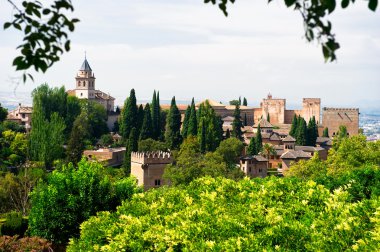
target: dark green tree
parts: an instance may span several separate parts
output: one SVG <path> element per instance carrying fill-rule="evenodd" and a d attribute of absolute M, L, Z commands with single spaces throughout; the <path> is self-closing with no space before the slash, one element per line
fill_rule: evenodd
<path fill-rule="evenodd" d="M 168 151 L 168 149 L 165 143 L 163 142 L 157 141 L 150 138 L 148 139 L 142 140 L 138 142 L 138 151 L 141 152 L 145 152 L 162 151 Z"/>
<path fill-rule="evenodd" d="M 163 140 L 164 139 L 164 135 L 163 132 L 165 132 L 166 122 L 166 118 L 162 118 L 163 114 L 161 111 L 160 100 L 160 96 L 159 91 L 157 91 L 156 102 L 156 112 L 158 116 L 156 120 L 158 121 L 156 122 L 157 128 L 157 139 Z"/>
<path fill-rule="evenodd" d="M 307 131 L 306 120 L 305 122 L 304 118 L 300 117 L 298 123 L 298 125 L 296 133 L 296 144 L 298 145 L 305 146 L 307 142 Z"/>
<path fill-rule="evenodd" d="M 230 129 L 227 129 L 225 137 L 227 139 L 231 137 Z"/>
<path fill-rule="evenodd" d="M 88 140 L 89 134 L 89 124 L 87 116 L 84 112 L 75 119 L 70 136 L 67 147 L 66 151 L 67 161 L 71 162 L 75 165 L 81 160 L 86 143 L 85 142 L 87 138 Z"/>
<path fill-rule="evenodd" d="M 240 106 L 238 105 L 235 106 L 234 115 L 234 119 L 232 123 L 232 137 L 234 137 L 240 140 L 243 140 L 242 126 L 243 127 L 240 114 Z"/>
<path fill-rule="evenodd" d="M 182 139 L 180 132 L 181 122 L 181 115 L 179 110 L 176 104 L 175 97 L 173 97 L 171 102 L 171 106 L 167 117 L 166 124 L 165 140 L 170 150 L 175 149 L 176 149 L 180 146 Z"/>
<path fill-rule="evenodd" d="M 256 153 L 260 153 L 261 152 L 263 147 L 262 138 L 260 124 L 259 124 L 257 128 L 257 131 L 255 139 L 256 145 Z"/>
<path fill-rule="evenodd" d="M 314 146 L 316 145 L 316 141 L 318 136 L 318 127 L 315 120 L 315 119 L 314 115 L 309 121 L 307 128 L 307 145 L 310 146 Z"/>
<path fill-rule="evenodd" d="M 145 114 L 144 108 L 142 104 L 141 103 L 138 107 L 137 118 L 137 134 L 140 135 L 141 128 L 142 128 L 145 115 L 144 112 Z M 149 112 L 150 114 L 150 111 Z"/>
<path fill-rule="evenodd" d="M 247 100 L 244 96 L 243 102 L 243 106 L 248 106 Z"/>
<path fill-rule="evenodd" d="M 187 136 L 197 136 L 198 127 L 197 120 L 197 116 L 194 99 L 193 97 L 190 109 L 190 115 L 188 123 L 188 129 Z"/>
<path fill-rule="evenodd" d="M 200 133 L 200 149 L 201 153 L 205 153 L 206 151 L 206 140 L 207 142 L 206 135 L 206 130 L 205 119 L 203 118 L 201 118 L 200 125 L 201 130 Z"/>
<path fill-rule="evenodd" d="M 291 128 L 289 132 L 289 136 L 290 134 L 293 138 L 294 137 L 296 136 L 296 132 L 298 127 L 298 118 L 296 114 L 294 114 L 292 121 Z"/>
<path fill-rule="evenodd" d="M 189 119 L 190 121 L 191 108 L 192 107 L 188 106 L 185 113 L 184 120 L 182 126 L 182 128 L 181 133 L 183 138 L 186 138 L 187 137 L 188 129 Z"/>
<path fill-rule="evenodd" d="M 258 153 L 256 147 L 257 149 L 256 141 L 254 137 L 252 137 L 248 146 L 247 150 L 247 154 L 250 155 L 257 155 Z"/>
<path fill-rule="evenodd" d="M 329 137 L 329 134 L 328 127 L 325 127 L 323 131 L 323 135 L 321 136 L 325 137 Z"/>
<path fill-rule="evenodd" d="M 107 112 L 105 108 L 100 104 L 94 101 L 87 100 L 83 100 L 81 101 L 82 105 L 82 113 L 86 113 L 89 123 L 89 134 L 92 141 L 94 142 L 109 131 L 107 124 Z"/>
<path fill-rule="evenodd" d="M 202 128 L 204 124 L 205 130 L 205 150 L 206 152 L 210 151 L 214 151 L 219 145 L 223 138 L 223 133 L 221 117 L 217 116 L 214 110 L 210 105 L 208 101 L 207 101 L 199 105 L 198 113 L 199 119 L 198 117 L 198 122 L 203 121 L 203 125 L 199 123 L 198 128 L 198 140 L 201 141 L 202 135 Z"/>
<path fill-rule="evenodd" d="M 0 123 L 1 123 L 6 119 L 7 115 L 8 114 L 7 109 L 6 109 L 1 106 L 1 102 L 0 104 Z"/>
<path fill-rule="evenodd" d="M 143 140 L 150 138 L 152 138 L 153 134 L 153 128 L 151 116 L 151 111 L 149 103 L 148 102 L 145 106 L 144 111 L 144 117 L 139 139 L 140 141 Z"/>
<path fill-rule="evenodd" d="M 68 96 L 67 99 L 67 108 L 65 122 L 66 126 L 65 131 L 65 135 L 68 136 L 70 135 L 72 130 L 75 119 L 80 115 L 81 111 L 81 105 L 79 99 L 75 96 Z"/>
<path fill-rule="evenodd" d="M 270 122 L 270 116 L 268 112 L 267 117 L 267 121 Z"/>
<path fill-rule="evenodd" d="M 138 111 L 136 101 L 135 91 L 133 88 L 130 92 L 130 96 L 126 99 L 119 120 L 119 124 L 120 132 L 121 136 L 125 139 L 129 139 L 128 138 L 132 129 L 137 127 L 138 117 Z"/>
<path fill-rule="evenodd" d="M 128 138 L 126 150 L 123 167 L 124 167 L 124 171 L 126 176 L 129 176 L 131 172 L 131 153 L 137 151 L 138 149 L 138 137 L 136 128 L 132 128 L 130 132 L 130 134 Z"/>
<path fill-rule="evenodd" d="M 244 126 L 248 126 L 247 115 L 245 112 L 244 117 Z"/>

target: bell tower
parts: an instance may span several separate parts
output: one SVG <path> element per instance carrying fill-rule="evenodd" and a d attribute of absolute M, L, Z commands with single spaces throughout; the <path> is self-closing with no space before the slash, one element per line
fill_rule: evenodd
<path fill-rule="evenodd" d="M 75 89 L 76 96 L 80 99 L 95 99 L 95 77 L 85 55 L 85 57 L 84 61 L 75 78 L 76 80 L 76 91 Z"/>

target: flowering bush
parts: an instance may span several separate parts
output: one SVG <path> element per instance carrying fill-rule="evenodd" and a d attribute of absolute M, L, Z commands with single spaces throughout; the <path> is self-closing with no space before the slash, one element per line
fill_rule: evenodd
<path fill-rule="evenodd" d="M 350 202 L 346 186 L 331 192 L 323 186 L 311 181 L 304 182 L 293 178 L 270 178 L 253 180 L 245 179 L 237 182 L 229 179 L 204 177 L 196 180 L 187 186 L 164 188 L 134 195 L 131 200 L 124 201 L 115 213 L 101 212 L 82 224 L 80 238 L 71 240 L 67 251 L 209 251 L 239 251 L 276 250 L 285 251 L 289 250 L 302 251 L 314 250 L 319 251 L 371 250 L 380 249 L 379 243 L 380 217 L 380 202 L 378 198 L 368 199 L 358 202 Z"/>

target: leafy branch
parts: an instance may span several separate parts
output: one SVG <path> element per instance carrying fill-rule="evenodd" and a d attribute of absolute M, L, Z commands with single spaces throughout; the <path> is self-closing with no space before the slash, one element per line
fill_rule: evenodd
<path fill-rule="evenodd" d="M 25 82 L 28 77 L 33 81 L 33 76 L 25 71 L 33 67 L 35 71 L 44 73 L 51 66 L 60 59 L 60 55 L 70 50 L 70 41 L 68 37 L 68 32 L 73 32 L 75 28 L 75 23 L 80 22 L 77 18 L 70 19 L 62 13 L 74 10 L 71 0 L 56 0 L 48 7 L 44 7 L 42 3 L 36 0 L 22 2 L 22 7 L 18 7 L 12 0 L 7 0 L 13 7 L 16 11 L 11 21 L 4 23 L 4 29 L 8 29 L 12 27 L 24 33 L 23 43 L 16 48 L 20 50 L 21 55 L 16 57 L 13 61 L 13 65 L 18 70 L 24 70 L 23 81 Z"/>
<path fill-rule="evenodd" d="M 339 49 L 340 45 L 335 38 L 335 34 L 332 33 L 332 25 L 330 21 L 326 20 L 326 16 L 330 15 L 335 10 L 338 0 L 284 0 L 286 7 L 299 11 L 303 19 L 304 24 L 305 36 L 308 42 L 314 41 L 315 39 L 321 44 L 323 55 L 326 61 L 336 61 L 336 56 L 335 52 Z M 237 0 L 204 0 L 204 3 L 210 3 L 219 7 L 223 12 L 225 16 L 228 16 L 227 7 L 229 3 L 233 4 Z M 375 11 L 378 4 L 378 0 L 366 0 L 368 3 L 368 8 L 373 11 Z M 354 3 L 356 0 L 341 0 L 341 7 L 345 9 L 350 3 Z M 274 0 L 268 0 L 268 3 L 272 2 Z"/>

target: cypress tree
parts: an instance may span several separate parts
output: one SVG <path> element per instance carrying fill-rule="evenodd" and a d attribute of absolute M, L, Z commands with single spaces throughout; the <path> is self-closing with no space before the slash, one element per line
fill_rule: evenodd
<path fill-rule="evenodd" d="M 157 139 L 163 139 L 163 131 L 161 127 L 161 120 L 162 122 L 161 115 L 160 98 L 159 91 L 157 91 L 156 100 L 156 108 L 155 108 L 157 115 L 156 123 L 157 133 Z"/>
<path fill-rule="evenodd" d="M 151 115 L 152 121 L 153 139 L 157 139 L 157 124 L 156 126 L 157 120 L 157 116 L 158 116 L 156 112 L 157 101 L 156 98 L 156 92 L 154 89 L 154 91 L 151 104 Z"/>
<path fill-rule="evenodd" d="M 200 145 L 201 153 L 205 153 L 206 151 L 206 131 L 205 120 L 206 119 L 202 118 L 200 124 L 201 130 Z"/>
<path fill-rule="evenodd" d="M 267 121 L 270 122 L 270 116 L 268 112 L 267 117 Z"/>
<path fill-rule="evenodd" d="M 143 122 L 140 133 L 139 139 L 140 141 L 143 140 L 150 138 L 152 138 L 152 134 L 153 132 L 152 127 L 152 123 L 150 107 L 149 103 L 148 102 L 145 106 L 144 111 L 144 117 Z"/>
<path fill-rule="evenodd" d="M 188 128 L 189 122 L 191 112 L 191 108 L 192 107 L 188 106 L 185 113 L 183 124 L 182 123 L 182 128 L 181 133 L 183 138 L 185 139 L 187 136 L 188 132 Z"/>
<path fill-rule="evenodd" d="M 241 106 L 242 105 L 241 98 L 239 95 L 239 106 Z"/>
<path fill-rule="evenodd" d="M 291 128 L 289 134 L 290 135 L 293 137 L 297 136 L 296 135 L 296 133 L 298 126 L 298 119 L 296 114 L 294 114 L 292 121 Z"/>
<path fill-rule="evenodd" d="M 227 139 L 231 137 L 231 134 L 229 129 L 227 129 L 225 138 Z"/>
<path fill-rule="evenodd" d="M 247 104 L 247 100 L 244 96 L 243 102 L 243 106 L 249 106 Z"/>
<path fill-rule="evenodd" d="M 256 141 L 254 137 L 252 137 L 248 146 L 247 150 L 247 154 L 250 155 L 257 155 L 258 153 L 256 149 L 257 145 L 256 147 Z"/>
<path fill-rule="evenodd" d="M 244 126 L 248 126 L 247 117 L 246 112 L 244 115 Z"/>
<path fill-rule="evenodd" d="M 66 151 L 67 157 L 67 162 L 71 162 L 75 165 L 81 160 L 82 154 L 85 149 L 85 141 L 88 136 L 89 128 L 88 120 L 86 115 L 82 112 L 74 121 L 67 147 Z"/>
<path fill-rule="evenodd" d="M 258 126 L 255 140 L 256 144 L 256 153 L 260 153 L 262 150 L 262 146 L 263 146 L 262 142 L 262 138 L 260 124 Z"/>
<path fill-rule="evenodd" d="M 238 105 L 235 106 L 234 115 L 234 119 L 232 125 L 232 136 L 240 140 L 243 140 L 243 134 L 241 129 L 243 126 L 241 121 L 240 110 L 240 106 Z"/>
<path fill-rule="evenodd" d="M 325 137 L 329 137 L 329 134 L 328 127 L 325 127 L 323 131 L 323 135 L 321 136 Z"/>
<path fill-rule="evenodd" d="M 306 121 L 301 117 L 300 116 L 298 123 L 298 127 L 296 133 L 296 144 L 303 146 L 306 144 L 307 136 L 307 130 Z"/>
<path fill-rule="evenodd" d="M 137 126 L 136 128 L 138 137 L 140 134 L 140 133 L 143 123 L 145 115 L 144 114 L 144 108 L 142 104 L 141 103 L 138 107 L 137 120 Z M 150 114 L 150 111 L 149 112 Z"/>
<path fill-rule="evenodd" d="M 168 116 L 167 115 L 166 126 L 165 139 L 170 149 L 176 149 L 180 146 L 182 138 L 181 137 L 180 131 L 181 123 L 181 115 L 176 104 L 175 97 L 173 97 L 171 103 L 171 105 Z"/>
<path fill-rule="evenodd" d="M 121 134 L 124 139 L 128 139 L 129 136 L 132 128 L 136 128 L 138 125 L 137 126 L 138 118 L 138 111 L 136 102 L 135 91 L 133 88 L 130 92 L 130 96 L 125 100 L 124 107 L 121 113 L 119 125 L 120 131 Z"/>
<path fill-rule="evenodd" d="M 198 125 L 197 124 L 197 115 L 195 107 L 194 98 L 192 100 L 190 113 L 190 117 L 188 123 L 188 129 L 187 136 L 196 136 L 197 134 Z"/>
<path fill-rule="evenodd" d="M 128 176 L 130 175 L 131 171 L 131 153 L 138 150 L 138 137 L 136 128 L 132 128 L 128 139 L 128 143 L 126 149 L 125 157 L 124 162 L 125 175 Z"/>

